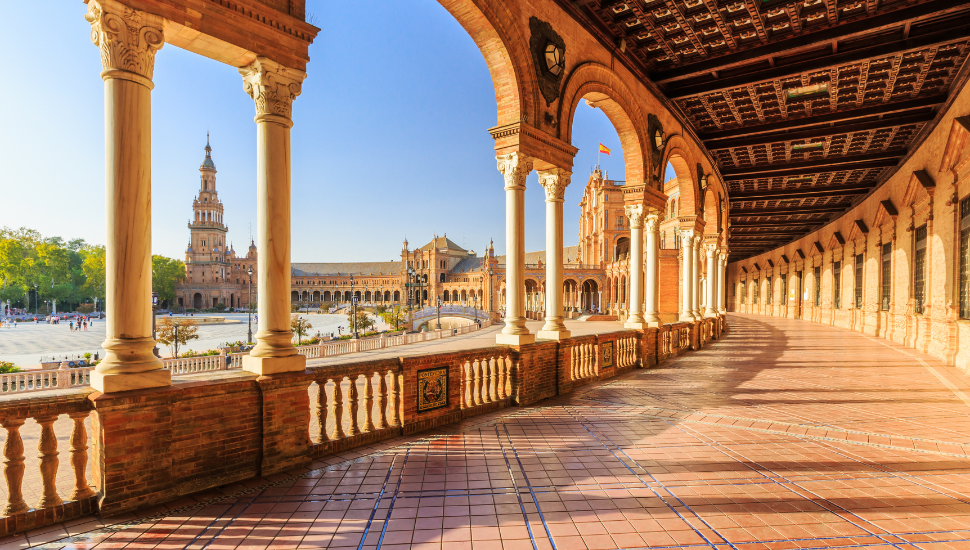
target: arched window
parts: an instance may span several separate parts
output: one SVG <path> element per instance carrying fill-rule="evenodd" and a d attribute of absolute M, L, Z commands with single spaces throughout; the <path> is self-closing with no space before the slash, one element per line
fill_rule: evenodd
<path fill-rule="evenodd" d="M 443 283 L 445 282 L 446 278 L 445 273 L 441 273 L 440 276 L 440 282 Z"/>

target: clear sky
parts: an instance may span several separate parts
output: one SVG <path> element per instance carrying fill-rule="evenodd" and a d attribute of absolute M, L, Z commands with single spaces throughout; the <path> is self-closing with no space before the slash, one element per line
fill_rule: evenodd
<path fill-rule="evenodd" d="M 310 49 L 309 76 L 293 108 L 293 261 L 396 261 L 405 234 L 413 246 L 426 244 L 437 232 L 480 254 L 493 236 L 498 254 L 504 253 L 504 190 L 488 129 L 496 124 L 495 96 L 487 68 L 478 48 L 457 22 L 434 0 L 372 0 L 366 8 L 366 34 L 362 34 L 360 3 L 332 0 L 309 0 L 307 8 L 321 31 Z M 0 36 L 0 49 L 19 61 L 7 68 L 17 77 L 0 91 L 6 109 L 0 140 L 0 226 L 31 227 L 46 235 L 104 243 L 104 115 L 100 57 L 90 38 L 82 0 L 13 3 L 4 6 L 9 21 L 44 21 L 44 40 L 33 25 L 9 25 Z M 192 200 L 199 187 L 199 167 L 208 130 L 231 242 L 243 254 L 256 218 L 254 109 L 236 69 L 166 44 L 156 57 L 153 93 L 153 253 L 184 259 Z M 601 110 L 579 105 L 572 137 L 579 150 L 565 204 L 565 244 L 577 244 L 579 203 L 600 142 L 613 149 L 612 157 L 602 156 L 602 165 L 614 179 L 624 179 L 623 158 L 616 132 Z M 526 195 L 526 249 L 544 249 L 544 196 L 534 173 L 528 179 Z"/>

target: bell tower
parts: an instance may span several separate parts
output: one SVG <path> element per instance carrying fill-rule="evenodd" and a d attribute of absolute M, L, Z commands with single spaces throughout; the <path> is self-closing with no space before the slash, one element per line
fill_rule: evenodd
<path fill-rule="evenodd" d="M 200 167 L 200 190 L 193 202 L 193 216 L 188 225 L 190 232 L 190 241 L 186 253 L 187 281 L 194 283 L 212 283 L 221 282 L 225 279 L 228 260 L 228 247 L 226 243 L 226 236 L 228 229 L 223 220 L 224 209 L 216 189 L 216 175 L 217 171 L 211 156 L 212 149 L 207 136 L 207 144 L 205 148 L 205 157 Z"/>

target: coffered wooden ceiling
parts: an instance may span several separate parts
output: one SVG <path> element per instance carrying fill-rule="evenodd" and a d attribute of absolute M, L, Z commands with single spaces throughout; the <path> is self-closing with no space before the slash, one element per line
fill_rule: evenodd
<path fill-rule="evenodd" d="M 890 176 L 910 149 L 923 138 L 947 101 L 966 81 L 966 61 L 970 48 L 970 3 L 966 0 L 556 0 L 617 55 L 619 60 L 653 86 L 679 109 L 712 154 L 729 189 L 732 262 L 790 242 L 837 216 Z"/>

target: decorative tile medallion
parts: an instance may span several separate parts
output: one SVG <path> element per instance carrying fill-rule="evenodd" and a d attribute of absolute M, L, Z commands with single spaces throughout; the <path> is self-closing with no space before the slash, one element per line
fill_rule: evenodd
<path fill-rule="evenodd" d="M 613 360 L 614 342 L 606 342 L 601 344 L 602 353 L 602 357 L 601 368 L 604 369 L 613 367 Z"/>
<path fill-rule="evenodd" d="M 448 406 L 448 367 L 444 367 L 430 368 L 417 371 L 417 412 L 420 413 Z"/>

